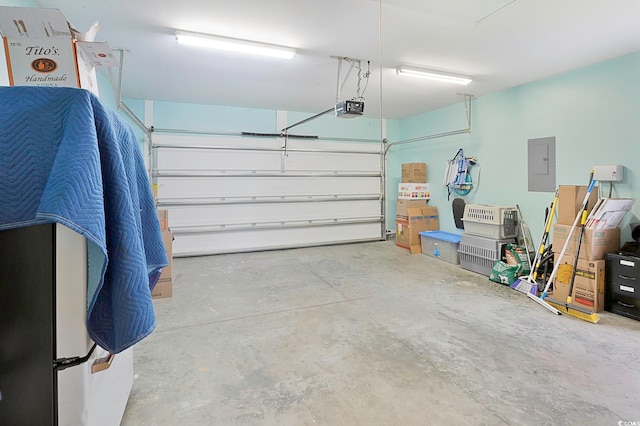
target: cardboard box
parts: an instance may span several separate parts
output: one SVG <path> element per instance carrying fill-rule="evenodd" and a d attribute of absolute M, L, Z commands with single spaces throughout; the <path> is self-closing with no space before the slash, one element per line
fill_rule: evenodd
<path fill-rule="evenodd" d="M 590 260 L 597 260 L 604 259 L 606 253 L 620 250 L 620 228 L 600 229 L 602 230 L 585 229 L 585 230 L 580 248 L 579 257 Z M 554 253 L 560 253 L 571 229 L 571 225 L 556 224 L 553 226 L 552 245 Z M 570 242 L 565 253 L 571 256 L 575 256 L 576 252 L 577 242 L 579 238 L 580 230 L 578 226 L 574 231 Z"/>
<path fill-rule="evenodd" d="M 557 223 L 565 225 L 572 225 L 579 211 L 589 186 L 560 185 L 558 191 L 557 219 Z M 598 187 L 594 187 L 589 199 L 587 208 L 589 213 L 591 211 L 598 199 Z"/>
<path fill-rule="evenodd" d="M 406 220 L 396 219 L 396 245 L 410 250 L 412 254 L 417 254 L 422 252 L 421 247 L 420 231 L 439 230 L 439 224 L 438 211 L 436 207 L 427 206 L 419 208 L 408 208 L 408 217 Z"/>
<path fill-rule="evenodd" d="M 162 269 L 162 271 L 157 283 L 151 293 L 152 298 L 164 298 L 172 296 L 172 254 L 173 234 L 171 231 L 162 232 L 162 238 L 168 260 L 168 266 Z"/>
<path fill-rule="evenodd" d="M 165 232 L 169 230 L 168 223 L 168 210 L 162 209 L 157 209 L 158 217 L 160 225 L 161 232 Z"/>
<path fill-rule="evenodd" d="M 398 199 L 396 205 L 396 218 L 402 220 L 407 220 L 408 216 L 407 209 L 410 208 L 418 208 L 427 207 L 428 202 L 429 200 L 424 199 L 414 200 Z"/>
<path fill-rule="evenodd" d="M 426 163 L 403 163 L 401 167 L 402 167 L 402 183 L 427 183 L 427 167 Z"/>
<path fill-rule="evenodd" d="M 169 264 L 164 268 L 163 267 L 159 280 L 172 279 L 172 254 L 173 234 L 171 231 L 162 232 L 162 238 Z"/>
<path fill-rule="evenodd" d="M 98 95 L 98 87 L 95 66 L 118 66 L 119 64 L 107 43 L 92 43 L 92 40 L 79 41 L 95 35 L 95 31 L 91 35 L 72 32 L 64 15 L 57 9 L 2 6 L 0 10 L 0 31 L 3 41 L 0 45 L 0 55 L 6 59 L 0 62 L 0 86 L 34 86 L 77 87 L 87 89 Z"/>
<path fill-rule="evenodd" d="M 159 280 L 153 290 L 151 294 L 153 299 L 161 298 L 165 298 L 172 297 L 172 279 L 165 279 L 163 280 Z"/>
<path fill-rule="evenodd" d="M 589 260 L 578 258 L 577 270 L 572 293 L 572 304 L 594 312 L 601 312 L 604 308 L 605 278 L 605 260 Z M 566 303 L 567 298 L 569 291 L 570 283 L 575 257 L 564 255 L 561 261 L 557 276 L 554 280 L 553 285 L 553 292 L 549 295 L 552 299 L 561 303 Z"/>
<path fill-rule="evenodd" d="M 90 91 L 99 96 L 98 84 L 96 71 L 96 67 L 119 67 L 120 65 L 109 45 L 105 42 L 93 42 L 76 40 L 74 43 L 76 55 L 76 63 L 78 71 L 79 87 Z"/>
<path fill-rule="evenodd" d="M 430 187 L 428 183 L 398 183 L 398 199 L 430 199 Z"/>

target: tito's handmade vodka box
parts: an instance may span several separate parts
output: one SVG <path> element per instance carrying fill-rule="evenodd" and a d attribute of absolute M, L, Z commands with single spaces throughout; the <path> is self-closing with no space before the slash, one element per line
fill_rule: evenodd
<path fill-rule="evenodd" d="M 114 55 L 106 43 L 90 43 L 76 39 L 77 32 L 72 32 L 66 19 L 59 9 L 13 7 L 0 7 L 0 34 L 2 38 L 0 49 L 0 58 L 5 57 L 4 63 L 0 63 L 0 86 L 33 86 L 78 87 L 87 89 L 98 95 L 98 87 L 95 66 L 109 64 L 113 66 Z"/>

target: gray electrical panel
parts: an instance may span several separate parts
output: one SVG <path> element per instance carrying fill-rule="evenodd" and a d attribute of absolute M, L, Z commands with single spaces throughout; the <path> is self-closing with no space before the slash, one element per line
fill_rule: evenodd
<path fill-rule="evenodd" d="M 555 137 L 544 137 L 546 138 L 528 139 L 528 191 L 533 192 L 555 192 L 556 188 L 556 166 Z"/>

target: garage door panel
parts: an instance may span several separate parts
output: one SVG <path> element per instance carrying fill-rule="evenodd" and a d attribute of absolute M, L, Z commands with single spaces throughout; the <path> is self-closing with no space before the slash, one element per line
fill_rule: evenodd
<path fill-rule="evenodd" d="M 174 254 L 180 256 L 248 251 L 383 239 L 384 231 L 381 204 L 382 197 L 380 143 L 370 143 L 268 138 L 189 134 L 167 135 L 153 135 L 154 158 L 153 178 L 157 188 L 159 208 L 169 208 L 169 226 L 175 231 Z"/>
<path fill-rule="evenodd" d="M 217 149 L 226 148 L 230 150 L 254 149 L 266 149 L 279 150 L 283 147 L 283 143 L 279 138 L 263 137 L 259 138 L 253 137 L 225 136 L 226 135 L 215 136 L 204 134 L 187 133 L 183 134 L 153 134 L 153 144 L 160 147 L 165 146 L 182 146 L 191 149 L 194 147 L 205 147 Z"/>
<path fill-rule="evenodd" d="M 321 170 L 334 171 L 357 172 L 369 172 L 374 171 L 379 172 L 380 162 L 380 157 L 375 155 L 367 154 L 358 154 L 318 153 L 306 153 L 294 152 L 287 154 L 283 161 L 284 169 L 291 170 L 300 170 L 317 171 Z"/>
<path fill-rule="evenodd" d="M 381 145 L 378 143 L 350 142 L 346 141 L 339 141 L 307 140 L 290 138 L 287 142 L 286 147 L 290 149 L 315 149 L 321 151 L 335 151 L 369 153 L 380 153 Z"/>
<path fill-rule="evenodd" d="M 327 196 L 359 194 L 376 195 L 380 193 L 380 177 L 306 177 L 292 178 L 258 177 L 227 178 L 221 177 L 168 178 L 158 177 L 158 198 L 162 200 L 163 198 L 232 197 L 237 198 L 242 197 L 250 199 L 254 197 L 273 197 L 327 195 Z"/>
<path fill-rule="evenodd" d="M 241 151 L 232 156 L 226 155 L 220 151 L 204 150 L 172 149 L 158 149 L 158 169 L 163 171 L 176 170 L 223 170 L 234 171 L 269 170 L 277 170 L 281 168 L 281 154 L 277 152 L 263 152 Z"/>
<path fill-rule="evenodd" d="M 175 234 L 173 253 L 176 257 L 218 253 L 228 253 L 272 249 L 309 246 L 327 244 L 335 244 L 360 241 L 369 241 L 380 239 L 380 223 L 363 223 L 354 225 L 344 225 L 292 228 L 294 229 L 276 229 L 216 232 L 206 233 L 187 233 Z"/>
<path fill-rule="evenodd" d="M 282 138 L 237 136 L 231 135 L 227 136 L 223 135 L 215 136 L 204 134 L 186 133 L 184 134 L 153 134 L 153 141 L 155 146 L 178 146 L 191 147 L 198 146 L 214 148 L 249 149 L 303 150 L 352 152 L 363 153 L 381 153 L 380 143 L 339 141 L 328 141 L 309 139 L 290 138 L 286 141 Z"/>
<path fill-rule="evenodd" d="M 220 226 L 234 224 L 273 223 L 309 221 L 338 220 L 379 217 L 381 213 L 381 202 L 377 200 L 364 200 L 353 202 L 325 202 L 303 203 L 274 203 L 252 204 L 224 204 L 200 206 L 169 206 L 169 225 L 175 229 L 208 226 Z"/>
<path fill-rule="evenodd" d="M 313 171 L 346 172 L 365 172 L 378 171 L 380 164 L 380 157 L 370 154 L 359 154 L 293 152 L 287 153 L 242 151 L 233 156 L 225 155 L 218 151 L 200 150 L 195 156 L 193 150 L 181 149 L 159 149 L 158 154 L 158 169 L 165 171 L 174 170 L 205 170 L 218 171 L 222 170 L 235 171 L 279 171 L 283 170 L 304 172 Z"/>

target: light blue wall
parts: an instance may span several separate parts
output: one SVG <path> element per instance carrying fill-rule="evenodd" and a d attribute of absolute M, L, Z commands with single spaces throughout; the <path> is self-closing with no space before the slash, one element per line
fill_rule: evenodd
<path fill-rule="evenodd" d="M 281 129 L 277 124 L 277 111 L 273 110 L 230 107 L 222 106 L 178 103 L 155 101 L 153 105 L 154 124 L 155 128 L 201 131 L 228 132 L 235 133 L 240 132 L 279 133 Z M 290 134 L 313 135 L 327 137 L 370 139 L 380 140 L 380 120 L 368 118 L 346 119 L 338 119 L 329 113 L 290 129 Z M 287 112 L 287 125 L 293 124 L 313 116 L 318 113 L 297 112 Z M 391 124 L 391 128 L 397 136 L 397 125 Z"/>
<path fill-rule="evenodd" d="M 465 137 L 458 135 L 444 138 L 439 138 L 402 145 L 390 146 L 387 155 L 387 182 L 388 206 L 387 229 L 395 230 L 396 201 L 398 185 L 401 181 L 401 164 L 409 162 L 427 162 L 427 177 L 432 194 L 431 204 L 440 207 L 436 202 L 441 191 L 445 170 L 446 160 L 441 164 L 433 160 L 435 157 L 452 158 L 459 147 L 454 149 Z M 399 140 L 405 140 L 417 137 L 424 137 L 454 131 L 464 130 L 468 128 L 467 114 L 463 103 L 430 113 L 399 121 L 398 138 L 389 140 L 390 144 Z M 447 229 L 446 222 L 448 218 L 440 212 L 441 229 Z M 425 147 L 429 147 L 428 153 Z"/>
<path fill-rule="evenodd" d="M 270 110 L 240 108 L 211 105 L 204 105 L 154 101 L 153 106 L 154 126 L 157 128 L 202 131 L 227 132 L 260 132 L 271 133 L 276 131 L 276 111 Z"/>
<path fill-rule="evenodd" d="M 334 113 L 329 113 L 318 118 L 295 127 L 288 131 L 293 134 L 318 135 L 324 136 L 349 138 L 381 140 L 381 128 L 379 119 L 368 118 L 364 117 L 354 118 L 336 118 Z M 292 125 L 310 117 L 318 113 L 313 113 L 289 112 L 287 116 L 288 125 Z"/>
<path fill-rule="evenodd" d="M 400 163 L 422 160 L 427 163 L 432 192 L 431 204 L 439 207 L 441 230 L 456 232 L 446 190 L 443 185 L 446 161 L 454 156 L 459 148 L 463 148 L 465 156 L 476 156 L 481 167 L 472 169 L 474 181 L 479 168 L 480 179 L 476 189 L 465 198 L 468 203 L 503 205 L 519 204 L 536 240 L 541 236 L 544 220 L 544 209 L 553 201 L 553 193 L 527 192 L 527 139 L 556 136 L 557 185 L 587 185 L 591 167 L 595 165 L 620 164 L 625 166 L 625 181 L 614 184 L 613 197 L 639 197 L 640 182 L 640 86 L 637 79 L 640 74 L 640 52 L 476 99 L 472 108 L 472 134 L 463 135 L 421 142 L 396 148 L 389 155 L 389 169 L 395 170 L 394 179 L 399 175 Z M 463 103 L 454 106 L 403 120 L 399 123 L 401 139 L 463 128 L 466 124 Z M 629 223 L 637 222 L 640 215 L 640 203 L 635 204 L 632 214 L 627 214 L 622 226 L 622 241 L 630 240 Z M 603 183 L 600 190 L 608 196 L 609 184 Z"/>
<path fill-rule="evenodd" d="M 462 147 L 466 156 L 476 156 L 480 165 L 471 169 L 477 188 L 465 197 L 467 202 L 501 205 L 519 205 L 536 238 L 541 234 L 544 220 L 544 210 L 552 201 L 553 193 L 527 192 L 527 139 L 556 136 L 557 184 L 587 184 L 590 167 L 594 165 L 621 164 L 625 166 L 625 179 L 614 186 L 613 197 L 637 197 L 640 187 L 640 169 L 636 164 L 640 155 L 640 86 L 637 82 L 640 74 L 640 52 L 473 100 L 472 133 L 429 140 L 391 148 L 387 157 L 388 229 L 394 229 L 395 207 L 397 185 L 400 181 L 400 165 L 404 162 L 427 162 L 432 195 L 430 204 L 439 207 L 441 230 L 456 232 L 446 191 L 443 184 L 446 162 Z M 168 128 L 228 132 L 278 132 L 277 111 L 208 105 L 181 104 L 155 101 L 154 106 L 154 125 L 159 128 Z M 462 129 L 467 127 L 464 103 L 399 121 L 387 120 L 387 137 L 389 142 Z M 336 119 L 329 114 L 292 129 L 290 133 L 350 138 L 376 139 L 380 137 L 380 121 L 375 119 Z M 112 87 L 104 72 L 99 72 L 101 99 L 111 107 L 118 109 Z M 629 223 L 640 222 L 640 202 L 623 221 L 623 242 L 630 238 Z M 126 99 L 125 103 L 142 120 L 144 113 L 144 100 Z M 39 7 L 34 0 L 0 0 L 0 6 Z M 304 119 L 317 112 L 288 112 L 288 124 Z M 601 192 L 608 193 L 608 184 L 603 184 Z M 141 139 L 143 133 L 133 126 Z"/>
<path fill-rule="evenodd" d="M 553 193 L 527 192 L 527 139 L 556 136 L 557 184 L 586 184 L 592 165 L 623 164 L 625 168 L 625 181 L 614 185 L 613 197 L 634 197 L 640 185 L 639 172 L 632 161 L 640 152 L 638 141 L 640 126 L 633 117 L 638 117 L 640 88 L 634 81 L 640 70 L 640 52 L 505 91 L 477 98 L 472 101 L 472 133 L 429 140 L 391 148 L 387 157 L 388 229 L 394 229 L 396 191 L 400 178 L 400 164 L 404 162 L 427 162 L 432 194 L 430 204 L 439 207 L 441 230 L 456 232 L 447 193 L 443 184 L 446 162 L 462 147 L 467 156 L 475 156 L 480 164 L 471 170 L 477 188 L 465 198 L 468 203 L 504 205 L 519 204 L 536 240 L 542 231 L 545 208 L 551 204 Z M 154 106 L 154 125 L 159 128 L 230 132 L 277 132 L 276 111 L 208 105 L 183 104 L 155 101 Z M 389 142 L 467 128 L 465 107 L 463 102 L 443 109 L 398 121 L 387 120 L 387 133 Z M 337 119 L 328 114 L 292 129 L 291 133 L 338 137 L 376 139 L 380 137 L 380 121 L 375 119 Z M 628 223 L 640 216 L 640 202 L 623 222 L 623 238 L 629 238 Z M 288 124 L 313 116 L 313 112 L 288 112 Z M 127 104 L 142 118 L 143 101 L 127 99 Z M 608 193 L 608 183 L 602 189 Z"/>
<path fill-rule="evenodd" d="M 141 144 L 144 140 L 144 131 L 122 111 L 118 106 L 118 101 L 116 98 L 116 94 L 106 69 L 99 69 L 97 73 L 100 100 L 115 111 L 126 121 L 131 125 L 137 138 Z M 144 101 L 123 99 L 123 103 L 142 121 L 144 116 Z"/>
<path fill-rule="evenodd" d="M 37 1 L 27 0 L 0 0 L 0 6 L 22 7 L 39 7 L 39 5 L 35 2 Z"/>
<path fill-rule="evenodd" d="M 117 104 L 114 91 L 109 78 L 108 77 L 107 70 L 98 69 L 97 73 L 99 96 L 102 102 L 115 110 L 117 109 Z"/>

